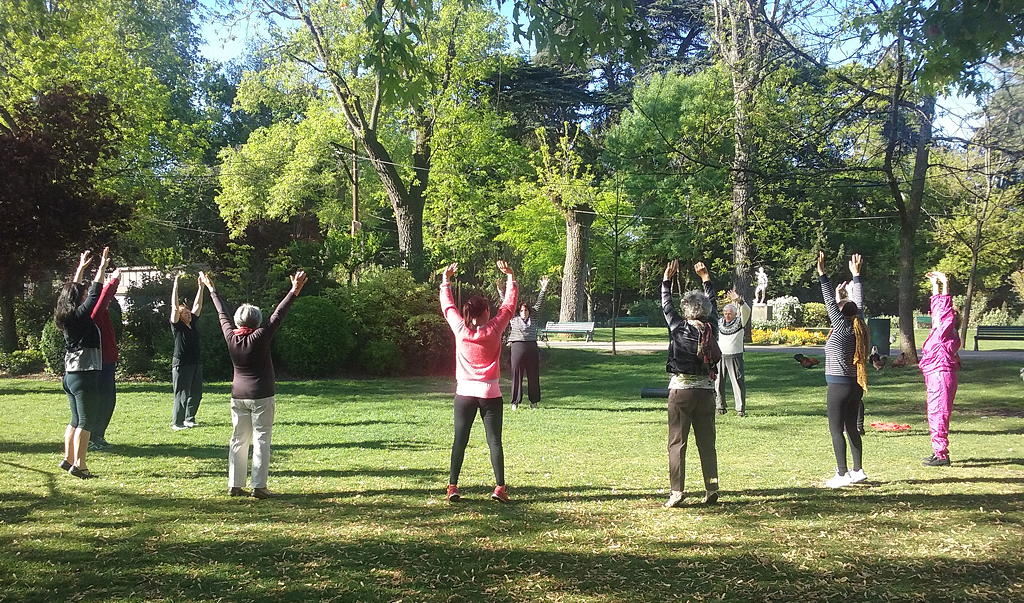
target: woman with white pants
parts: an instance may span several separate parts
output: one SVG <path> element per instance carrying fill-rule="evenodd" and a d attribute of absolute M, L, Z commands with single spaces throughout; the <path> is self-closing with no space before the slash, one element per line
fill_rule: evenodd
<path fill-rule="evenodd" d="M 233 432 L 229 447 L 228 483 L 230 496 L 246 496 L 250 494 L 244 490 L 248 471 L 249 446 L 253 446 L 252 489 L 251 497 L 265 499 L 271 496 L 267 487 L 271 442 L 275 405 L 275 375 L 271 354 L 272 340 L 291 304 L 300 293 L 307 279 L 304 271 L 299 271 L 291 278 L 292 286 L 265 325 L 261 326 L 262 314 L 258 307 L 244 303 L 234 312 L 234 325 L 226 312 L 212 280 L 208 275 L 201 274 L 202 281 L 209 291 L 218 313 L 222 330 L 233 365 L 231 405 Z"/>

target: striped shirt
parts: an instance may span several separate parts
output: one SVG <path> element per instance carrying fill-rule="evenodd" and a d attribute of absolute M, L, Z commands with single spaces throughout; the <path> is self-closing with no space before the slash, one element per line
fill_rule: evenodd
<path fill-rule="evenodd" d="M 827 275 L 821 275 L 820 280 L 824 302 L 832 325 L 832 330 L 825 345 L 825 367 L 826 383 L 855 383 L 857 376 L 857 369 L 853 362 L 856 341 L 852 323 L 840 311 L 835 299 L 835 289 Z M 849 287 L 849 299 L 857 305 L 859 313 L 863 314 L 863 296 L 860 276 L 854 276 Z"/>
<path fill-rule="evenodd" d="M 509 323 L 510 327 L 509 334 L 507 339 L 508 343 L 531 341 L 537 341 L 540 323 L 538 315 L 543 304 L 546 287 L 542 287 L 539 291 L 537 299 L 531 310 L 529 318 L 524 320 L 520 315 L 517 308 L 514 316 Z"/>

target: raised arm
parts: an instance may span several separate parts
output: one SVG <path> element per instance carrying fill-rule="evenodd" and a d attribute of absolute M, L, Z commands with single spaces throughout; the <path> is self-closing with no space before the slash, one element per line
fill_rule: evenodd
<path fill-rule="evenodd" d="M 711 311 L 709 317 L 710 323 L 716 334 L 718 330 L 718 314 L 717 305 L 714 301 L 716 297 L 716 292 L 708 270 L 703 262 L 699 262 L 694 265 L 695 273 L 702 279 L 702 286 L 705 293 L 711 301 Z"/>
<path fill-rule="evenodd" d="M 853 254 L 849 262 L 849 266 L 852 276 L 852 280 L 849 289 L 850 300 L 857 304 L 860 314 L 863 314 L 864 307 L 863 302 L 863 292 L 861 278 L 861 271 L 863 262 L 861 254 Z"/>
<path fill-rule="evenodd" d="M 518 288 L 513 271 L 506 261 L 498 259 L 497 264 L 498 269 L 506 275 L 506 281 L 504 299 L 493 321 L 502 331 L 511 319 L 515 312 L 516 304 L 518 300 Z"/>
<path fill-rule="evenodd" d="M 178 293 L 179 289 L 179 283 L 180 273 L 176 273 L 173 280 L 170 302 L 170 321 L 172 324 L 178 322 L 179 318 L 178 303 L 179 297 Z"/>
<path fill-rule="evenodd" d="M 670 331 L 677 328 L 683 323 L 683 319 L 679 315 L 675 308 L 673 303 L 671 290 L 673 278 L 678 271 L 679 264 L 678 260 L 672 260 L 667 265 L 663 277 L 661 289 L 661 293 L 663 314 Z"/>
<path fill-rule="evenodd" d="M 90 250 L 85 250 L 80 255 L 80 260 L 72 279 L 72 282 L 81 282 L 84 278 L 84 274 L 86 269 L 91 262 L 92 258 Z"/>
<path fill-rule="evenodd" d="M 535 303 L 532 309 L 533 313 L 539 313 L 542 307 L 546 292 L 546 289 L 549 283 L 549 277 L 545 276 L 540 279 L 538 295 Z"/>
<path fill-rule="evenodd" d="M 442 314 L 449 325 L 453 332 L 457 333 L 464 325 L 464 321 L 455 304 L 454 297 L 451 290 L 451 281 L 456 273 L 457 267 L 457 263 L 452 263 L 445 268 L 443 272 L 439 295 Z"/>
<path fill-rule="evenodd" d="M 231 319 L 227 314 L 224 309 L 223 303 L 216 291 L 215 285 L 211 277 L 208 274 L 200 272 L 200 277 L 205 287 L 209 290 L 211 299 L 217 311 L 222 333 L 226 341 L 233 335 L 233 325 Z"/>
<path fill-rule="evenodd" d="M 196 296 L 194 300 L 191 312 L 194 318 L 198 318 L 202 312 L 203 304 L 203 283 L 200 277 L 197 282 L 198 286 Z"/>
<path fill-rule="evenodd" d="M 952 302 L 952 298 L 948 293 L 948 280 L 945 274 L 940 272 L 929 272 L 928 277 L 933 281 L 933 294 L 930 301 L 932 324 L 932 331 L 939 331 L 940 338 L 949 339 L 958 336 L 955 327 L 955 314 Z"/>
<path fill-rule="evenodd" d="M 290 279 L 292 284 L 291 288 L 275 309 L 267 323 L 264 329 L 266 336 L 273 336 L 283 320 L 295 298 L 299 296 L 307 280 L 306 272 L 299 270 Z"/>
<path fill-rule="evenodd" d="M 105 282 L 102 289 L 96 305 L 91 313 L 91 317 L 95 320 L 103 312 L 107 311 L 110 302 L 116 294 L 118 288 L 121 271 L 117 268 L 113 273 L 110 279 Z"/>

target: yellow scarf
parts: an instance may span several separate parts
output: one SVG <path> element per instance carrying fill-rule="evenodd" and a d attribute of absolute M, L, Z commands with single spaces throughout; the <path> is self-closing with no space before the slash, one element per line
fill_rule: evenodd
<path fill-rule="evenodd" d="M 853 318 L 853 328 L 855 336 L 855 343 L 853 361 L 857 371 L 857 382 L 865 393 L 868 389 L 868 379 L 867 366 L 869 354 L 869 334 L 864 320 L 859 316 Z"/>

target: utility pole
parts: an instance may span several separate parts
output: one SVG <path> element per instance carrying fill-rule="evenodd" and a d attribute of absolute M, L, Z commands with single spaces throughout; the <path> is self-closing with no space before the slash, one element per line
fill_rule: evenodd
<path fill-rule="evenodd" d="M 612 349 L 613 355 L 617 355 L 617 339 L 618 289 L 619 236 L 619 229 L 618 224 L 620 208 L 619 207 L 621 190 L 621 186 L 617 174 L 616 181 L 616 202 L 613 220 L 614 240 L 613 263 L 613 288 L 611 309 L 612 311 Z"/>

